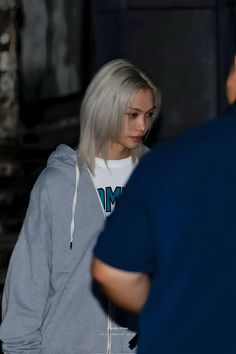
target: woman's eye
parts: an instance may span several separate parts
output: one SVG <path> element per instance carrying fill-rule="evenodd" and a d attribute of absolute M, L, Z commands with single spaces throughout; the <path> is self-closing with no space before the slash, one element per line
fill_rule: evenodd
<path fill-rule="evenodd" d="M 149 118 L 152 118 L 154 113 L 153 111 L 148 113 L 147 114 L 146 116 Z"/>
<path fill-rule="evenodd" d="M 138 115 L 137 113 L 127 113 L 128 117 L 132 118 L 136 118 Z"/>

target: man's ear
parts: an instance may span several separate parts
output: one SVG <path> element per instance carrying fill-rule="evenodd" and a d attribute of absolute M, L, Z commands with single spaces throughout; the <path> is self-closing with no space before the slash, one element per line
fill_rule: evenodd
<path fill-rule="evenodd" d="M 236 102 L 236 55 L 234 55 L 234 60 L 227 78 L 226 83 L 226 96 L 229 104 L 232 104 Z"/>

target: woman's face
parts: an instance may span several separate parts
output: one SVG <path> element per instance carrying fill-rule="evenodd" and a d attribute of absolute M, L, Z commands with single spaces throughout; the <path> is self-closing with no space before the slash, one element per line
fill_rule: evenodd
<path fill-rule="evenodd" d="M 120 138 L 116 141 L 111 143 L 109 147 L 109 155 L 108 159 L 120 159 L 125 158 L 131 155 L 131 150 L 138 146 L 142 142 L 142 138 L 148 130 L 152 121 L 152 117 L 154 113 L 155 105 L 154 101 L 154 97 L 151 89 L 141 89 L 136 93 L 131 101 L 128 106 L 123 122 L 122 127 L 121 134 Z"/>

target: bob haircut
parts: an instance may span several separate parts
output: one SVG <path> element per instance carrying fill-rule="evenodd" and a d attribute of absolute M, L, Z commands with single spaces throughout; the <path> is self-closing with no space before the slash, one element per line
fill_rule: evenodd
<path fill-rule="evenodd" d="M 106 161 L 106 154 L 108 143 L 116 140 L 120 136 L 124 117 L 129 103 L 137 92 L 142 89 L 151 89 L 154 98 L 155 106 L 155 110 L 150 127 L 158 115 L 161 103 L 161 93 L 155 85 L 149 75 L 139 68 L 124 59 L 117 59 L 109 62 L 103 66 L 96 74 L 87 88 L 81 105 L 80 114 L 80 139 L 78 153 L 78 163 L 80 168 L 85 162 L 93 175 L 94 173 L 95 158 L 97 154 Z M 142 156 L 146 148 L 141 143 L 139 146 L 133 149 L 131 153 L 134 160 Z"/>

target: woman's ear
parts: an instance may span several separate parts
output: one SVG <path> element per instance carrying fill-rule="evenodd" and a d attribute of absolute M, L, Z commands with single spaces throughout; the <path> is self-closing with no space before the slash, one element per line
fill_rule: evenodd
<path fill-rule="evenodd" d="M 236 102 L 236 55 L 234 55 L 234 60 L 227 78 L 226 83 L 226 96 L 229 104 L 232 104 Z"/>

